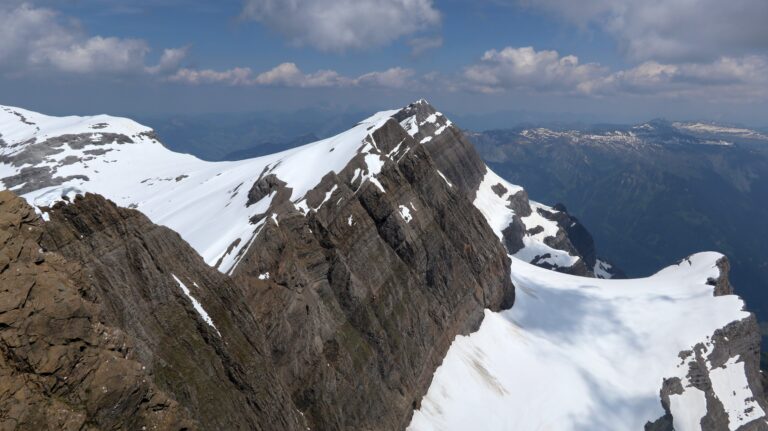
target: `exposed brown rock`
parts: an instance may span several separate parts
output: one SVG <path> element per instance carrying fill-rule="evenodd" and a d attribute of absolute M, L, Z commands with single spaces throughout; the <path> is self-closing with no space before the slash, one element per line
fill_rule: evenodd
<path fill-rule="evenodd" d="M 132 339 L 119 329 L 106 324 L 101 320 L 99 303 L 81 293 L 83 269 L 78 263 L 70 261 L 58 254 L 42 250 L 40 241 L 45 229 L 34 211 L 21 199 L 3 190 L 0 194 L 0 429 L 61 429 L 68 430 L 116 428 L 141 429 L 173 429 L 196 428 L 196 422 L 180 405 L 155 385 L 146 369 L 131 353 L 135 347 Z"/>
<path fill-rule="evenodd" d="M 393 120 L 374 132 L 373 141 L 385 154 L 399 147 L 399 153 L 386 162 L 377 179 L 385 189 L 384 193 L 370 181 L 352 181 L 354 170 L 365 166 L 355 159 L 343 171 L 327 176 L 318 187 L 323 196 L 336 185 L 331 204 L 326 204 L 304 216 L 289 203 L 271 210 L 278 212 L 278 224 L 270 219 L 235 272 L 235 278 L 248 289 L 248 304 L 264 325 L 275 363 L 312 429 L 404 430 L 455 335 L 475 329 L 481 321 L 483 308 L 499 309 L 511 306 L 515 295 L 508 273 L 509 263 L 502 245 L 463 191 L 449 187 L 437 172 L 431 155 Z M 269 284 L 261 283 L 257 276 L 269 272 Z M 406 207 L 412 218 L 406 222 L 401 207 Z"/>
<path fill-rule="evenodd" d="M 303 429 L 303 424 L 273 371 L 261 329 L 241 302 L 240 293 L 230 279 L 209 267 L 175 232 L 155 225 L 137 211 L 122 209 L 97 195 L 88 195 L 68 205 L 61 204 L 49 210 L 51 222 L 42 223 L 24 201 L 4 191 L 0 196 L 2 291 L 0 295 L 1 372 L 9 377 L 0 380 L 0 416 L 11 429 L 108 429 Z M 217 329 L 205 323 L 173 277 L 182 281 L 210 315 Z"/>

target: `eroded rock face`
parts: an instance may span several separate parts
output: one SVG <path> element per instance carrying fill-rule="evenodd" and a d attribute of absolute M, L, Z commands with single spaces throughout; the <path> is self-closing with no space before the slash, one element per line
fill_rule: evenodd
<path fill-rule="evenodd" d="M 20 195 L 46 187 L 58 185 L 76 179 L 88 181 L 88 177 L 84 175 L 73 175 L 64 177 L 56 175 L 59 168 L 78 162 L 91 160 L 112 150 L 100 148 L 85 151 L 86 157 L 69 155 L 60 159 L 54 156 L 65 154 L 67 150 L 82 150 L 87 147 L 97 147 L 109 144 L 119 145 L 135 143 L 129 136 L 113 133 L 91 133 L 87 134 L 70 134 L 53 137 L 40 142 L 30 141 L 9 146 L 1 142 L 0 146 L 12 149 L 16 146 L 23 145 L 23 149 L 14 153 L 0 155 L 0 163 L 6 163 L 16 167 L 28 166 L 22 168 L 17 174 L 0 179 L 8 189 L 15 188 L 14 191 Z M 154 139 L 154 135 L 148 133 L 144 135 Z"/>
<path fill-rule="evenodd" d="M 433 374 L 455 336 L 468 333 L 480 324 L 483 308 L 497 309 L 511 307 L 515 295 L 508 273 L 509 263 L 504 248 L 463 191 L 448 184 L 437 172 L 432 156 L 392 119 L 373 133 L 369 141 L 389 157 L 375 181 L 362 179 L 364 166 L 356 158 L 339 174 L 330 173 L 306 199 L 311 210 L 304 214 L 290 202 L 269 209 L 278 215 L 267 222 L 233 275 L 248 291 L 248 303 L 265 328 L 276 366 L 292 391 L 293 399 L 313 429 L 404 429 L 429 384 Z"/>
<path fill-rule="evenodd" d="M 45 234 L 45 228 L 35 212 L 21 199 L 8 192 L 0 192 L 0 413 L 0 429 L 59 429 L 72 430 L 101 428 L 162 429 L 194 428 L 197 424 L 184 408 L 155 384 L 144 366 L 132 353 L 135 347 L 134 340 L 123 331 L 102 321 L 100 306 L 95 298 L 83 294 L 84 269 L 81 265 L 41 247 L 41 239 Z"/>
<path fill-rule="evenodd" d="M 408 106 L 397 113 L 394 117 L 398 122 L 411 118 L 417 123 L 413 129 L 418 131 L 412 136 L 416 141 L 424 143 L 437 168 L 454 184 L 467 193 L 470 201 L 474 200 L 476 191 L 486 172 L 486 166 L 475 149 L 473 145 L 459 129 L 451 126 L 451 122 L 425 101 L 422 100 Z M 435 134 L 440 128 L 444 128 L 441 133 Z"/>
<path fill-rule="evenodd" d="M 233 282 L 208 266 L 176 233 L 153 224 L 137 211 L 122 209 L 96 195 L 88 195 L 68 205 L 60 204 L 48 211 L 50 221 L 43 224 L 30 207 L 7 191 L 0 193 L 0 280 L 2 305 L 0 309 L 0 386 L 0 410 L 4 428 L 31 429 L 143 429 L 304 429 L 303 421 L 295 411 L 272 367 L 262 330 L 246 309 Z M 196 307 L 200 306 L 212 322 L 208 323 Z"/>
<path fill-rule="evenodd" d="M 573 262 L 566 265 L 548 253 L 542 252 L 535 256 L 525 253 L 525 260 L 545 268 L 576 275 L 594 277 L 598 267 L 601 277 L 621 278 L 624 274 L 612 265 L 606 264 L 599 266 L 592 237 L 582 224 L 565 210 L 564 206 L 558 205 L 545 211 L 540 204 L 533 205 L 529 200 L 527 192 L 523 189 L 508 194 L 509 190 L 503 183 L 490 184 L 490 189 L 500 198 L 505 199 L 505 205 L 512 213 L 509 225 L 501 229 L 503 240 L 508 252 L 513 256 L 525 247 L 526 236 L 536 235 L 538 231 L 529 231 L 521 218 L 529 217 L 534 211 L 545 218 L 557 224 L 556 228 L 557 233 L 545 238 L 543 242 L 553 249 L 549 252 L 564 254 L 574 257 Z M 408 106 L 393 116 L 419 142 L 423 143 L 438 168 L 451 182 L 456 185 L 473 201 L 477 195 L 478 189 L 489 171 L 465 133 L 456 127 L 443 115 L 426 102 L 422 100 Z"/>

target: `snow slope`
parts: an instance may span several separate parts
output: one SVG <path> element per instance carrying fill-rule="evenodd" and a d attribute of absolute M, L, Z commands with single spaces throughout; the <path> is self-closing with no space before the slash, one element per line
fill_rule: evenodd
<path fill-rule="evenodd" d="M 754 130 L 740 127 L 735 127 L 720 125 L 712 123 L 690 122 L 676 122 L 671 125 L 679 130 L 690 132 L 695 134 L 712 135 L 729 136 L 752 139 L 767 141 L 768 140 L 768 136 Z"/>
<path fill-rule="evenodd" d="M 419 411 L 415 411 L 409 431 L 480 429 L 487 430 L 641 430 L 646 422 L 655 420 L 665 414 L 658 399 L 663 378 L 680 377 L 686 386 L 687 363 L 678 357 L 678 353 L 706 340 L 717 329 L 748 316 L 740 299 L 734 295 L 715 297 L 707 279 L 720 274 L 715 264 L 721 255 L 714 253 L 701 253 L 645 279 L 629 280 L 602 280 L 571 276 L 543 269 L 513 258 L 511 274 L 517 289 L 517 299 L 513 309 L 498 313 L 487 311 L 480 329 L 471 335 L 457 337 L 438 371 Z M 733 357 L 726 368 L 713 370 L 713 384 L 717 397 L 726 405 L 731 417 L 731 429 L 765 414 L 753 400 L 739 359 Z M 698 422 L 706 411 L 703 392 L 687 385 L 683 394 L 673 396 L 671 402 L 676 429 L 700 429 Z"/>
<path fill-rule="evenodd" d="M 46 166 L 54 169 L 53 177 L 72 178 L 60 184 L 51 185 L 27 192 L 22 196 L 37 207 L 44 207 L 60 200 L 62 195 L 71 196 L 86 192 L 102 194 L 119 205 L 138 209 L 155 222 L 175 230 L 201 254 L 208 264 L 217 265 L 222 272 L 230 272 L 235 267 L 240 250 L 248 245 L 260 229 L 249 222 L 251 217 L 266 212 L 273 196 L 268 196 L 248 207 L 248 191 L 263 172 L 274 174 L 292 188 L 291 200 L 297 203 L 330 171 L 340 171 L 360 151 L 372 153 L 365 158 L 371 166 L 367 175 L 372 178 L 381 166 L 380 158 L 364 140 L 396 111 L 381 112 L 363 121 L 351 129 L 334 137 L 276 154 L 238 162 L 206 162 L 189 155 L 172 152 L 157 141 L 149 129 L 130 120 L 106 116 L 84 117 L 51 117 L 18 108 L 0 107 L 0 179 L 20 174 L 26 168 Z M 86 137 L 89 143 L 75 148 L 65 143 L 40 160 L 15 166 L 23 151 L 36 143 L 44 143 L 64 135 Z M 129 137 L 133 143 L 103 140 L 106 132 Z M 26 184 L 19 184 L 10 190 L 20 190 Z M 94 156 L 93 151 L 105 152 Z"/>

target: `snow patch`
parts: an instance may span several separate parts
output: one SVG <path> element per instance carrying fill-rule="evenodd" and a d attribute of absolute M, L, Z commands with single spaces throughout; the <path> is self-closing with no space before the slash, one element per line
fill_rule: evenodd
<path fill-rule="evenodd" d="M 206 323 L 214 329 L 221 338 L 221 335 L 219 331 L 214 324 L 213 321 L 198 300 L 192 296 L 190 291 L 184 283 L 175 275 L 171 274 L 181 289 L 184 294 L 191 302 L 194 308 L 198 314 L 203 320 Z"/>
<path fill-rule="evenodd" d="M 611 271 L 613 269 L 612 265 L 604 261 L 597 259 L 594 266 L 593 271 L 594 275 L 598 278 L 603 279 L 610 279 L 614 276 Z"/>
<path fill-rule="evenodd" d="M 729 419 L 729 430 L 734 431 L 748 423 L 765 415 L 765 413 L 756 401 L 747 380 L 743 362 L 740 362 L 738 357 L 731 357 L 723 366 L 712 369 L 709 373 L 713 389 L 718 399 L 722 402 Z"/>
<path fill-rule="evenodd" d="M 406 223 L 410 223 L 410 222 L 413 218 L 410 210 L 407 206 L 403 205 L 399 205 L 399 211 L 401 216 Z"/>
<path fill-rule="evenodd" d="M 437 170 L 437 171 L 440 176 L 451 189 L 454 186 L 440 170 Z"/>

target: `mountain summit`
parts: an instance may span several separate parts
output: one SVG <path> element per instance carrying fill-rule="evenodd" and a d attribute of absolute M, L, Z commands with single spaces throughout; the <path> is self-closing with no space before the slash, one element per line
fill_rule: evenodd
<path fill-rule="evenodd" d="M 0 418 L 11 428 L 111 428 L 124 426 L 163 429 L 540 429 L 764 429 L 766 405 L 759 369 L 759 330 L 727 280 L 728 260 L 716 253 L 699 253 L 644 280 L 604 280 L 620 273 L 598 256 L 591 235 L 563 206 L 551 207 L 530 200 L 525 190 L 502 179 L 485 165 L 463 133 L 423 99 L 402 109 L 377 113 L 339 135 L 273 155 L 235 162 L 207 162 L 166 149 L 153 131 L 130 120 L 108 117 L 50 117 L 17 108 L 0 107 L 0 179 L 7 190 L 0 195 L 0 305 L 0 374 L 7 376 L 0 392 Z"/>

